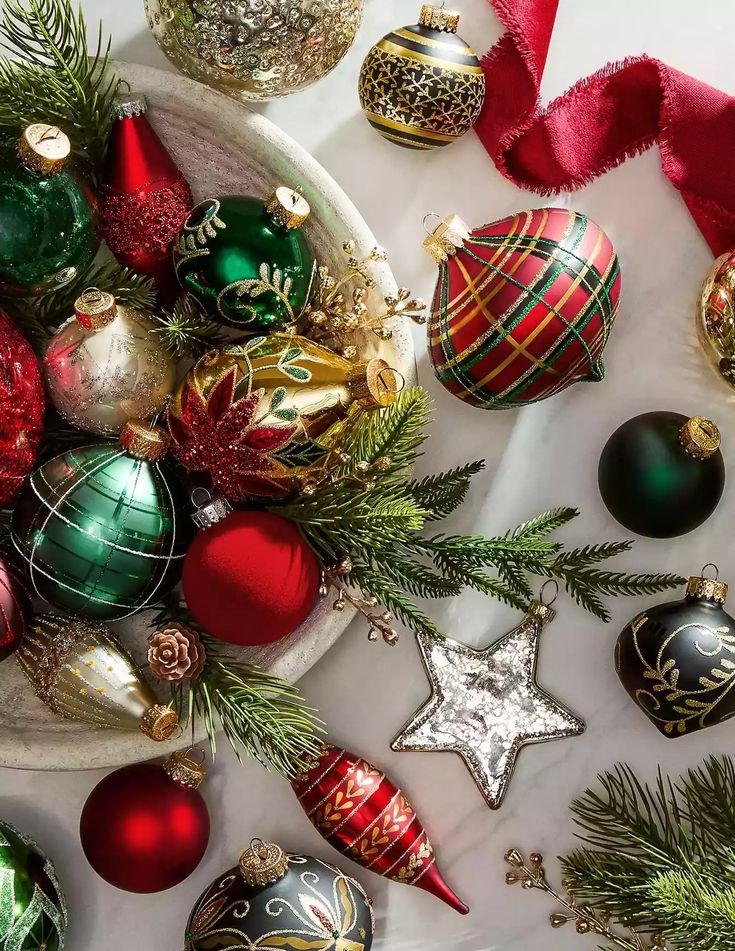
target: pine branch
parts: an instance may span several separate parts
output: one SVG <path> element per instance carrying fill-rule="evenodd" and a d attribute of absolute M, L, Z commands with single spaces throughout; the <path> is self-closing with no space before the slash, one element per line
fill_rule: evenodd
<path fill-rule="evenodd" d="M 71 0 L 3 0 L 1 46 L 10 56 L 0 60 L 0 136 L 6 144 L 14 144 L 25 125 L 35 122 L 48 122 L 59 126 L 69 135 L 76 156 L 95 168 L 103 161 L 110 124 L 110 110 L 117 81 L 107 70 L 111 43 L 103 41 L 100 25 L 94 52 L 90 53 L 87 42 L 87 28 L 81 8 L 75 10 Z"/>
<path fill-rule="evenodd" d="M 431 513 L 426 521 L 430 521 L 447 517 L 463 503 L 468 493 L 472 477 L 485 468 L 482 459 L 436 475 L 428 476 L 419 481 L 411 481 L 408 488 L 418 505 Z"/>
<path fill-rule="evenodd" d="M 436 599 L 455 596 L 461 594 L 462 584 L 458 581 L 450 579 L 417 560 L 405 556 L 398 552 L 392 551 L 386 554 L 376 554 L 371 561 L 371 567 L 385 578 L 416 596 L 428 599 Z"/>
<path fill-rule="evenodd" d="M 177 300 L 172 311 L 164 311 L 154 316 L 160 325 L 154 332 L 159 335 L 165 346 L 173 356 L 181 358 L 198 358 L 209 350 L 223 345 L 226 338 L 220 326 L 210 320 L 191 297 L 185 296 Z"/>
<path fill-rule="evenodd" d="M 552 533 L 579 516 L 579 512 L 576 508 L 566 507 L 559 507 L 542 513 L 535 517 L 517 526 L 506 534 L 504 538 L 511 540 L 526 542 L 538 541 Z"/>
<path fill-rule="evenodd" d="M 665 931 L 667 938 L 688 951 L 713 951 L 713 939 L 718 951 L 733 951 L 735 947 L 735 888 L 718 885 L 690 866 L 680 869 L 673 869 L 656 876 L 649 885 L 647 899 L 652 913 Z"/>
<path fill-rule="evenodd" d="M 404 624 L 416 632 L 432 634 L 440 637 L 444 637 L 434 623 L 394 584 L 387 580 L 385 576 L 356 560 L 350 575 L 350 582 L 358 585 L 363 594 L 377 598 L 381 604 L 387 608 Z"/>

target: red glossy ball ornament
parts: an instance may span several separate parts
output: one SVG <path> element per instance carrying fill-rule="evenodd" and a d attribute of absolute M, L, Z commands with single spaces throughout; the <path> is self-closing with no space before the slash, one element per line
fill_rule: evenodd
<path fill-rule="evenodd" d="M 0 310 L 0 506 L 5 505 L 20 489 L 27 475 L 32 471 L 43 432 L 45 405 L 45 396 L 42 378 L 37 358 L 29 344 L 4 313 Z"/>
<path fill-rule="evenodd" d="M 218 496 L 193 515 L 196 523 L 204 528 L 191 545 L 184 560 L 183 590 L 188 608 L 195 620 L 211 635 L 220 640 L 245 647 L 277 641 L 291 634 L 308 616 L 317 600 L 321 578 L 320 566 L 317 557 L 294 524 L 276 514 L 253 511 L 233 511 L 224 499 Z"/>
<path fill-rule="evenodd" d="M 165 764 L 138 764 L 121 768 L 105 777 L 91 792 L 83 809 L 80 822 L 81 843 L 87 859 L 98 875 L 117 888 L 133 893 L 151 893 L 166 890 L 182 882 L 196 869 L 204 855 L 209 841 L 210 825 L 208 810 L 198 788 L 205 775 L 204 768 L 187 754 L 174 753 Z"/>
<path fill-rule="evenodd" d="M 22 579 L 20 572 L 0 556 L 0 661 L 4 660 L 12 654 L 19 645 L 25 633 L 30 612 L 31 602 L 30 595 Z"/>

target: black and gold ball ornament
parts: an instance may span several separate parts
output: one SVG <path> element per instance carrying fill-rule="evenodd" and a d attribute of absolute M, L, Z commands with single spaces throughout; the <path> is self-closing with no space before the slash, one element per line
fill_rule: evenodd
<path fill-rule="evenodd" d="M 288 854 L 275 844 L 255 839 L 241 857 L 239 865 L 219 875 L 200 897 L 192 912 L 187 925 L 184 951 L 229 951 L 236 948 L 322 949 L 326 951 L 369 951 L 373 942 L 374 919 L 370 900 L 359 884 L 335 866 L 309 856 Z"/>
<path fill-rule="evenodd" d="M 422 6 L 418 24 L 394 30 L 373 46 L 363 63 L 358 84 L 361 105 L 371 125 L 388 140 L 412 149 L 432 149 L 447 145 L 466 133 L 478 119 L 484 102 L 486 86 L 484 74 L 476 53 L 457 34 L 459 13 L 427 4 Z"/>
<path fill-rule="evenodd" d="M 735 715 L 735 621 L 724 609 L 729 586 L 715 577 L 706 576 L 706 565 L 700 575 L 689 578 L 685 599 L 652 607 L 640 614 L 627 625 L 618 638 L 615 659 L 617 673 L 627 692 L 660 731 L 667 737 L 674 738 L 717 724 Z"/>
<path fill-rule="evenodd" d="M 607 442 L 599 460 L 598 481 L 603 501 L 614 518 L 629 530 L 643 536 L 665 538 L 682 535 L 698 527 L 713 513 L 720 500 L 725 485 L 725 468 L 720 446 L 720 432 L 713 422 L 700 416 L 690 418 L 678 413 L 659 411 L 643 414 L 629 420 L 617 429 Z"/>

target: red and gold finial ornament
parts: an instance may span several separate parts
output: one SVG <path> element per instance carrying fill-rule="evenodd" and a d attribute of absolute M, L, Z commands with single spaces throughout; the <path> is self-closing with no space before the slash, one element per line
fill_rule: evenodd
<path fill-rule="evenodd" d="M 580 380 L 600 380 L 605 375 L 601 357 L 618 309 L 621 284 L 619 260 L 611 241 L 602 229 L 583 214 L 560 208 L 543 208 L 522 212 L 472 231 L 456 214 L 440 220 L 423 244 L 439 267 L 439 277 L 433 301 L 429 332 L 429 350 L 436 376 L 449 392 L 471 405 L 486 409 L 501 409 L 530 404 L 553 395 Z"/>

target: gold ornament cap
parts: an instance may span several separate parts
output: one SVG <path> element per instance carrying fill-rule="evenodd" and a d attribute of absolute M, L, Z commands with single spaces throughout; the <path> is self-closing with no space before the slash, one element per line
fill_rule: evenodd
<path fill-rule="evenodd" d="M 699 576 L 690 576 L 686 590 L 686 597 L 691 599 L 713 601 L 719 604 L 725 604 L 728 596 L 728 584 L 719 580 L 717 568 L 713 563 L 703 566 Z M 708 567 L 715 568 L 715 577 L 708 577 L 705 573 Z"/>
<path fill-rule="evenodd" d="M 49 175 L 60 171 L 63 167 L 71 152 L 71 144 L 67 135 L 57 127 L 44 123 L 37 123 L 28 126 L 24 131 L 19 141 L 18 154 L 22 162 L 31 170 L 40 174 Z"/>
<path fill-rule="evenodd" d="M 423 246 L 435 262 L 440 264 L 445 262 L 456 254 L 470 236 L 470 230 L 467 224 L 457 215 L 450 215 L 442 219 L 436 227 L 423 242 Z M 425 221 L 430 217 L 434 215 L 426 215 Z"/>
<path fill-rule="evenodd" d="M 528 616 L 538 619 L 543 624 L 547 624 L 552 622 L 556 616 L 556 612 L 550 605 L 538 600 L 533 600 L 529 605 L 526 612 Z"/>
<path fill-rule="evenodd" d="M 179 717 L 175 710 L 169 706 L 158 704 L 151 706 L 140 721 L 140 730 L 148 737 L 158 743 L 172 738 L 179 726 Z"/>
<path fill-rule="evenodd" d="M 164 772 L 176 783 L 186 788 L 193 789 L 198 789 L 206 778 L 207 771 L 203 764 L 204 755 L 202 750 L 190 750 L 174 752 L 163 765 Z M 191 754 L 198 751 L 202 756 L 201 762 L 194 758 Z"/>
<path fill-rule="evenodd" d="M 126 422 L 122 430 L 119 441 L 120 446 L 127 453 L 135 458 L 152 462 L 161 458 L 170 449 L 171 439 L 167 432 L 159 426 L 151 424 L 142 419 L 131 419 Z"/>
<path fill-rule="evenodd" d="M 267 843 L 257 838 L 252 840 L 249 848 L 242 853 L 239 863 L 240 872 L 244 880 L 249 886 L 262 887 L 275 883 L 284 877 L 288 870 L 288 856 L 276 843 Z"/>
<path fill-rule="evenodd" d="M 310 215 L 311 209 L 309 204 L 300 192 L 285 186 L 278 186 L 266 201 L 266 209 L 268 213 L 278 224 L 289 230 L 294 230 L 300 228 Z"/>
<path fill-rule="evenodd" d="M 97 288 L 87 288 L 75 302 L 75 316 L 77 321 L 85 331 L 98 331 L 113 322 L 117 314 L 117 306 L 114 296 Z"/>
<path fill-rule="evenodd" d="M 440 6 L 429 4 L 424 4 L 421 8 L 419 16 L 419 25 L 433 29 L 451 33 L 457 33 L 460 17 L 459 11 L 447 10 Z"/>
<path fill-rule="evenodd" d="M 359 363 L 352 367 L 348 377 L 347 383 L 354 401 L 366 408 L 385 408 L 394 404 L 400 389 L 398 377 L 396 373 L 385 360 L 378 358 Z"/>
<path fill-rule="evenodd" d="M 687 453 L 695 459 L 706 460 L 716 453 L 720 447 L 721 441 L 720 431 L 713 421 L 701 416 L 695 416 L 686 421 L 680 432 L 680 442 Z"/>

